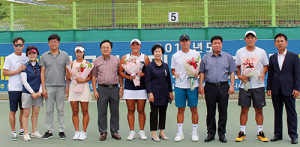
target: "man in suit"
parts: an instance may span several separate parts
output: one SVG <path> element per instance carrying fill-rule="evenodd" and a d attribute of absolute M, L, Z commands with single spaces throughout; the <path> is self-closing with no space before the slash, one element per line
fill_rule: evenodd
<path fill-rule="evenodd" d="M 286 47 L 288 44 L 286 35 L 280 33 L 275 36 L 274 41 L 275 46 L 278 50 L 278 53 L 273 54 L 270 58 L 268 75 L 267 84 L 267 93 L 269 96 L 272 95 L 272 100 L 275 113 L 274 132 L 274 136 L 270 141 L 275 141 L 282 140 L 282 119 L 283 103 L 285 104 L 287 115 L 288 129 L 288 133 L 291 139 L 292 144 L 298 144 L 297 123 L 297 113 L 295 107 L 295 98 L 299 95 L 300 75 L 299 59 L 298 55 L 294 53 L 287 50 Z"/>

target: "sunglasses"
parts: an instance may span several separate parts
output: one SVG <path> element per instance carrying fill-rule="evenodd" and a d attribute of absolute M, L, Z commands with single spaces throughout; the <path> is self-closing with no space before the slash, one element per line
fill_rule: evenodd
<path fill-rule="evenodd" d="M 14 44 L 15 47 L 21 47 L 25 44 Z"/>
<path fill-rule="evenodd" d="M 34 67 L 33 65 L 34 74 L 36 75 L 37 74 L 36 69 L 35 65 Z"/>

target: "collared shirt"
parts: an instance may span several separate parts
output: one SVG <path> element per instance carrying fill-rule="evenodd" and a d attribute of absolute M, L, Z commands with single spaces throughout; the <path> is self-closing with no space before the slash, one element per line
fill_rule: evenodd
<path fill-rule="evenodd" d="M 118 84 L 119 82 L 119 66 L 120 60 L 116 57 L 111 55 L 107 58 L 109 59 L 106 59 L 102 56 L 101 56 L 97 58 L 93 61 L 94 67 L 92 71 L 92 76 L 97 78 L 97 82 L 98 84 L 111 85 Z"/>
<path fill-rule="evenodd" d="M 55 57 L 54 56 L 50 51 L 48 51 L 42 54 L 39 65 L 41 66 L 45 66 L 45 85 L 48 86 L 65 86 L 65 81 L 66 65 L 67 65 L 71 62 L 67 53 L 61 50 L 60 49 Z"/>
<path fill-rule="evenodd" d="M 171 83 L 170 72 L 167 64 L 163 62 L 161 66 L 159 66 L 153 61 L 147 65 L 145 72 L 145 77 L 147 93 L 153 93 L 154 97 L 154 105 L 165 105 L 168 103 L 169 99 L 169 92 L 172 92 L 172 87 Z"/>
<path fill-rule="evenodd" d="M 231 55 L 225 52 L 221 51 L 217 56 L 212 52 L 209 53 L 204 56 L 200 64 L 200 72 L 205 74 L 205 81 L 208 82 L 213 83 L 217 83 L 221 82 L 228 81 L 228 77 L 230 74 L 231 73 L 237 71 L 237 67 Z"/>
<path fill-rule="evenodd" d="M 287 51 L 287 49 L 286 49 L 283 54 L 279 54 L 279 51 L 278 54 L 278 64 L 281 71 L 283 63 L 284 62 Z"/>
<path fill-rule="evenodd" d="M 41 83 L 40 76 L 40 67 L 38 62 L 34 63 L 36 64 L 34 65 L 33 66 L 30 60 L 26 65 L 26 69 L 22 71 L 22 73 L 26 73 L 26 77 L 27 81 L 26 81 L 29 85 L 32 90 L 33 90 L 32 92 L 39 92 Z M 27 90 L 24 84 L 23 86 L 23 93 L 27 93 L 30 94 L 31 92 Z M 35 66 L 35 71 L 34 69 Z"/>

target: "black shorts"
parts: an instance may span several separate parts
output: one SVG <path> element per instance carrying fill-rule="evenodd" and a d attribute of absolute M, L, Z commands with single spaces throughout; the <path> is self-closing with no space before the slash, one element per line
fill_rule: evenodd
<path fill-rule="evenodd" d="M 22 109 L 22 103 L 21 99 L 22 95 L 22 91 L 10 91 L 8 92 L 9 96 L 9 101 L 10 107 L 10 111 L 15 112 L 18 110 L 18 106 L 19 104 L 19 108 Z"/>
<path fill-rule="evenodd" d="M 244 107 L 251 107 L 251 98 L 253 101 L 253 107 L 256 108 L 261 108 L 265 106 L 266 106 L 265 95 L 265 88 L 263 87 L 259 87 L 261 88 L 250 89 L 247 91 L 246 92 L 243 88 L 239 88 L 239 96 L 238 105 Z"/>

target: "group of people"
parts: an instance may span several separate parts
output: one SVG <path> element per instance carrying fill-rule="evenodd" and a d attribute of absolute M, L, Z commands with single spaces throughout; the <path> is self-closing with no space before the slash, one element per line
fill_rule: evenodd
<path fill-rule="evenodd" d="M 215 36 L 211 38 L 212 52 L 205 54 L 201 60 L 199 72 L 194 75 L 196 79 L 194 85 L 196 89 L 191 89 L 190 79 L 185 69 L 185 59 L 200 58 L 200 53 L 190 49 L 191 40 L 189 36 L 185 34 L 180 36 L 179 43 L 183 49 L 173 55 L 171 61 L 171 70 L 161 59 L 164 52 L 163 46 L 159 44 L 154 45 L 151 50 L 155 58 L 150 62 L 148 57 L 140 52 L 141 40 L 133 39 L 130 43 L 131 53 L 124 55 L 120 60 L 111 54 L 113 46 L 112 41 L 104 40 L 100 43 L 101 55 L 93 61 L 91 72 L 86 77 L 76 76 L 75 72 L 86 70 L 88 65 L 92 65 L 84 59 L 85 49 L 81 44 L 75 47 L 76 60 L 70 61 L 67 53 L 59 49 L 60 37 L 56 34 L 50 35 L 48 39 L 49 51 L 43 53 L 39 63 L 37 61 L 39 50 L 34 46 L 27 47 L 26 53 L 22 53 L 25 40 L 19 36 L 12 41 L 15 52 L 5 58 L 3 76 L 9 76 L 9 93 L 10 111 L 9 118 L 12 131 L 12 140 L 17 140 L 18 136 L 15 127 L 16 122 L 15 117 L 16 112 L 20 107 L 20 129 L 19 136 L 23 136 L 24 140 L 29 141 L 32 137 L 47 139 L 53 137 L 53 115 L 55 103 L 57 110 L 57 125 L 60 139 L 66 139 L 64 122 L 65 118 L 64 107 L 66 94 L 72 109 L 72 118 L 75 130 L 73 140 L 84 140 L 88 137 L 86 131 L 89 121 L 88 105 L 92 98 L 88 83 L 91 79 L 98 110 L 98 127 L 101 141 L 106 140 L 108 134 L 107 127 L 107 109 L 109 104 L 110 114 L 110 132 L 112 137 L 120 141 L 119 126 L 119 101 L 122 96 L 126 101 L 128 112 L 127 117 L 130 131 L 127 140 L 133 140 L 137 135 L 134 130 L 135 110 L 137 110 L 140 130 L 138 134 L 140 139 L 146 140 L 145 125 L 146 117 L 145 110 L 146 100 L 149 100 L 151 110 L 150 115 L 150 125 L 151 137 L 153 141 L 167 140 L 169 139 L 165 134 L 166 113 L 168 105 L 174 99 L 171 83 L 171 74 L 176 78 L 175 89 L 175 104 L 178 108 L 177 119 L 178 132 L 174 140 L 181 142 L 184 138 L 183 127 L 185 107 L 189 105 L 192 116 L 192 141 L 199 141 L 198 128 L 198 94 L 205 95 L 207 110 L 206 122 L 207 126 L 207 136 L 204 141 L 209 142 L 215 139 L 215 135 L 217 130 L 215 116 L 217 106 L 219 111 L 218 131 L 219 141 L 223 143 L 228 142 L 225 136 L 226 130 L 228 99 L 230 94 L 234 94 L 235 72 L 240 80 L 238 105 L 241 106 L 240 121 L 240 131 L 235 141 L 239 142 L 244 140 L 246 136 L 246 125 L 248 118 L 248 113 L 252 100 L 257 126 L 257 138 L 264 142 L 268 141 L 263 132 L 263 108 L 266 104 L 265 99 L 265 86 L 264 81 L 265 75 L 268 71 L 267 88 L 267 94 L 271 96 L 275 113 L 274 136 L 270 141 L 277 141 L 282 139 L 282 111 L 284 102 L 287 111 L 288 131 L 292 144 L 298 143 L 297 124 L 297 115 L 295 107 L 295 99 L 299 94 L 300 74 L 299 59 L 298 55 L 287 50 L 287 36 L 281 33 L 277 34 L 274 39 L 274 43 L 278 51 L 270 57 L 270 63 L 265 50 L 255 46 L 257 39 L 255 31 L 246 31 L 244 39 L 247 45 L 236 52 L 236 63 L 232 56 L 222 50 L 223 40 L 221 36 Z M 43 104 L 43 97 L 45 98 L 46 108 L 46 117 L 45 122 L 47 131 L 42 136 L 36 129 L 39 111 Z M 258 76 L 244 76 L 244 59 L 255 58 L 255 67 Z M 128 72 L 123 65 L 130 61 L 133 56 L 141 64 L 139 72 L 133 74 Z M 32 133 L 28 132 L 28 119 L 32 107 Z M 83 116 L 82 130 L 79 129 L 79 102 Z M 81 84 L 81 92 L 75 89 Z M 135 83 L 138 78 L 139 84 Z M 245 88 L 250 85 L 250 89 Z"/>

